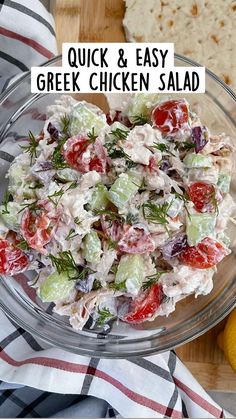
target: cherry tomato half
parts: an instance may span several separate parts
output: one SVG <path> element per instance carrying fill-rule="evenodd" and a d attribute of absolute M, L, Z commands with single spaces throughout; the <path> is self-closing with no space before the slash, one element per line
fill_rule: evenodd
<path fill-rule="evenodd" d="M 22 250 L 16 247 L 14 244 L 7 240 L 1 239 L 0 242 L 0 273 L 12 275 L 14 275 L 24 271 L 27 267 L 29 263 L 28 257 L 24 254 Z"/>
<path fill-rule="evenodd" d="M 153 252 L 155 249 L 155 244 L 152 238 L 150 233 L 143 228 L 141 227 L 131 226 L 125 233 L 121 239 L 118 244 L 118 250 L 125 253 L 132 254 L 143 254 L 149 252 Z"/>
<path fill-rule="evenodd" d="M 228 253 L 226 249 L 218 242 L 211 238 L 207 237 L 198 244 L 198 245 L 190 247 L 190 246 L 186 247 L 183 251 L 179 256 L 179 260 L 184 264 L 199 269 L 206 269 L 210 268 L 214 266 L 222 260 Z"/>
<path fill-rule="evenodd" d="M 196 182 L 191 185 L 188 189 L 188 193 L 191 200 L 194 204 L 195 208 L 198 212 L 209 212 L 215 209 L 214 203 L 215 193 L 215 189 L 213 185 L 202 182 Z"/>
<path fill-rule="evenodd" d="M 157 128 L 164 134 L 175 134 L 181 129 L 187 127 L 188 119 L 188 108 L 187 103 L 183 100 L 170 100 L 161 103 L 157 105 L 154 109 L 152 113 L 152 119 L 153 125 Z"/>
<path fill-rule="evenodd" d="M 41 200 L 43 201 L 38 201 L 37 206 L 35 210 L 31 210 L 28 208 L 25 209 L 22 216 L 21 225 L 21 233 L 31 248 L 35 249 L 44 254 L 46 253 L 44 246 L 50 242 L 57 227 L 59 219 L 59 213 L 52 203 L 46 200 Z"/>
<path fill-rule="evenodd" d="M 162 289 L 159 284 L 154 284 L 146 291 L 141 291 L 135 300 L 133 300 L 131 304 L 131 311 L 127 314 L 121 319 L 126 322 L 135 324 L 143 322 L 154 316 L 159 306 L 160 306 L 163 295 Z"/>
<path fill-rule="evenodd" d="M 73 169 L 77 170 L 82 173 L 86 173 L 92 170 L 94 170 L 100 173 L 106 173 L 108 166 L 108 162 L 106 149 L 103 146 L 101 140 L 97 139 L 92 143 L 90 139 L 83 135 L 80 135 L 69 138 L 64 145 L 62 153 L 66 161 Z"/>

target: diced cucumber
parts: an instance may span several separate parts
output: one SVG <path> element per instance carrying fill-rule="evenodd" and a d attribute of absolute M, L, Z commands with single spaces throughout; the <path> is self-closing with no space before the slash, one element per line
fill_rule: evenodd
<path fill-rule="evenodd" d="M 92 195 L 92 197 L 90 203 L 89 202 L 91 210 L 98 209 L 105 209 L 109 201 L 108 200 L 108 192 L 106 187 L 102 184 L 98 184 Z"/>
<path fill-rule="evenodd" d="M 70 280 L 67 273 L 63 273 L 59 274 L 56 272 L 47 277 L 45 281 L 41 284 L 38 290 L 38 294 L 42 301 L 45 302 L 54 302 L 68 297 L 70 293 L 73 289 L 75 285 L 76 280 Z"/>
<path fill-rule="evenodd" d="M 117 129 L 124 131 L 127 131 L 129 134 L 130 129 L 129 128 L 118 121 L 115 121 L 114 123 L 110 125 L 110 132 L 113 131 L 115 131 Z"/>
<path fill-rule="evenodd" d="M 176 217 L 179 214 L 183 207 L 183 200 L 177 197 L 173 194 L 171 194 L 166 201 L 167 202 L 170 204 L 167 211 L 167 215 L 172 218 Z"/>
<path fill-rule="evenodd" d="M 213 214 L 205 213 L 199 214 L 191 214 L 191 216 L 187 218 L 187 226 L 186 231 L 187 235 L 188 243 L 191 247 L 195 245 L 206 237 L 210 235 L 211 235 L 214 230 L 216 222 L 216 216 Z"/>
<path fill-rule="evenodd" d="M 151 112 L 150 109 L 152 107 L 159 101 L 159 94 L 141 93 L 136 93 L 130 101 L 129 106 L 128 104 L 127 114 L 131 122 L 134 123 L 136 122 L 136 117 L 139 116 L 149 117 Z"/>
<path fill-rule="evenodd" d="M 218 182 L 217 180 L 217 185 L 222 192 L 224 193 L 228 193 L 230 189 L 231 176 L 227 174 L 221 173 L 219 173 Z"/>
<path fill-rule="evenodd" d="M 115 283 L 119 284 L 125 281 L 127 291 L 132 294 L 137 295 L 142 285 L 142 283 L 145 277 L 145 271 L 144 262 L 142 256 L 138 254 L 134 255 L 122 256 L 118 267 L 115 279 Z"/>
<path fill-rule="evenodd" d="M 17 162 L 15 163 L 14 163 L 10 166 L 8 174 L 9 174 L 9 184 L 8 189 L 10 193 L 14 194 L 23 186 L 25 177 L 27 172 L 28 172 L 29 168 L 28 166 L 20 166 L 18 162 Z"/>
<path fill-rule="evenodd" d="M 136 193 L 138 190 L 138 186 L 134 184 L 134 183 L 127 174 L 121 174 L 116 180 L 114 183 L 111 187 L 108 193 L 108 199 L 115 205 L 121 210 Z"/>
<path fill-rule="evenodd" d="M 0 208 L 0 218 L 6 226 L 10 229 L 14 231 L 18 231 L 19 229 L 21 214 L 17 213 L 22 209 L 18 203 L 14 202 L 8 202 L 7 207 L 9 213 L 7 213 L 3 210 L 5 210 L 4 206 L 1 205 Z"/>
<path fill-rule="evenodd" d="M 218 240 L 224 245 L 229 248 L 231 244 L 231 240 L 230 239 L 224 232 L 221 232 L 217 234 L 217 240 Z"/>
<path fill-rule="evenodd" d="M 75 170 L 67 168 L 60 170 L 58 170 L 57 175 L 57 177 L 63 181 L 67 182 L 68 181 L 77 181 L 79 178 L 79 172 Z"/>
<path fill-rule="evenodd" d="M 77 135 L 82 132 L 88 132 L 92 131 L 93 128 L 95 133 L 95 134 L 99 134 L 101 129 L 102 129 L 107 125 L 106 120 L 105 114 L 98 115 L 86 106 L 86 104 L 82 103 L 78 103 L 74 108 L 73 115 L 71 120 L 70 131 L 72 135 Z"/>
<path fill-rule="evenodd" d="M 101 246 L 101 242 L 99 238 L 97 233 L 94 231 L 92 231 L 85 236 L 83 243 L 84 247 L 83 248 L 83 255 L 87 262 L 93 263 L 95 264 L 99 263 L 101 254 L 102 253 Z"/>
<path fill-rule="evenodd" d="M 206 156 L 198 153 L 199 154 L 193 153 L 189 153 L 191 154 L 186 155 L 184 159 L 183 158 L 183 162 L 187 167 L 188 168 L 205 168 L 212 167 L 213 161 L 212 163 L 212 159 L 210 156 Z"/>

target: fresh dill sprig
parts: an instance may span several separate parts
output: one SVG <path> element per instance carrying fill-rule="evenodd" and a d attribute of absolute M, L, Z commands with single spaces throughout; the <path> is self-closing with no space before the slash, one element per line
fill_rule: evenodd
<path fill-rule="evenodd" d="M 180 143 L 180 148 L 182 148 L 187 151 L 191 150 L 191 149 L 195 148 L 195 144 L 193 142 L 185 141 Z"/>
<path fill-rule="evenodd" d="M 154 146 L 153 144 L 152 147 L 157 149 L 162 152 L 165 152 L 173 156 L 175 156 L 175 154 L 171 152 L 169 146 L 167 144 L 163 143 L 158 143 L 154 142 Z"/>
<path fill-rule="evenodd" d="M 70 167 L 65 161 L 63 156 L 62 153 L 62 148 L 65 143 L 67 139 L 64 139 L 59 141 L 53 152 L 51 161 L 52 161 L 53 168 L 57 170 L 68 168 Z"/>
<path fill-rule="evenodd" d="M 108 308 L 104 307 L 104 308 L 98 310 L 99 317 L 96 322 L 98 326 L 103 326 L 107 320 L 108 320 L 115 316 L 110 312 Z"/>
<path fill-rule="evenodd" d="M 79 184 L 75 181 L 73 182 L 72 182 L 68 188 L 67 187 L 66 191 L 73 189 L 75 189 L 78 185 Z"/>
<path fill-rule="evenodd" d="M 106 209 L 98 210 L 100 209 L 94 209 L 93 211 L 95 215 L 109 215 L 109 220 L 116 220 L 120 221 L 122 220 L 122 216 L 119 214 L 113 211 Z"/>
<path fill-rule="evenodd" d="M 147 281 L 142 285 L 142 290 L 144 291 L 148 289 L 153 285 L 157 283 L 159 279 L 162 274 L 167 273 L 164 271 L 159 271 L 152 275 L 146 276 Z"/>
<path fill-rule="evenodd" d="M 45 187 L 44 186 L 40 181 L 35 181 L 35 185 L 33 186 L 29 186 L 29 189 L 33 190 L 41 188 Z"/>
<path fill-rule="evenodd" d="M 4 194 L 4 196 L 2 204 L 4 207 L 3 211 L 2 209 L 2 214 L 9 214 L 8 205 L 11 195 L 9 192 L 10 191 L 6 191 Z"/>
<path fill-rule="evenodd" d="M 18 214 L 22 212 L 27 208 L 32 211 L 36 211 L 37 209 L 37 205 L 38 201 L 36 200 L 34 201 L 29 203 L 25 203 L 21 204 L 22 208 L 22 209 L 18 211 Z"/>
<path fill-rule="evenodd" d="M 65 136 L 70 137 L 70 133 L 71 119 L 66 113 L 65 115 L 61 117 L 61 131 Z"/>
<path fill-rule="evenodd" d="M 189 201 L 189 199 L 186 193 L 180 194 L 177 192 L 175 192 L 175 194 L 176 198 L 177 198 L 183 201 L 183 205 L 186 211 L 188 217 L 191 221 L 191 215 L 188 209 L 187 205 Z"/>
<path fill-rule="evenodd" d="M 87 136 L 91 141 L 95 141 L 97 139 L 98 135 L 95 134 L 95 131 L 94 126 L 90 132 L 88 132 Z"/>
<path fill-rule="evenodd" d="M 122 290 L 126 290 L 126 280 L 123 281 L 119 283 L 114 283 L 116 282 L 109 283 L 108 287 L 111 289 L 112 289 L 116 291 Z"/>
<path fill-rule="evenodd" d="M 78 233 L 75 233 L 75 229 L 71 228 L 68 234 L 65 239 L 67 241 L 74 238 L 74 237 L 78 236 Z"/>
<path fill-rule="evenodd" d="M 58 253 L 59 258 L 51 254 L 49 254 L 49 258 L 51 259 L 52 263 L 52 264 L 56 269 L 59 274 L 63 273 L 63 272 L 67 273 L 67 274 L 70 280 L 75 279 L 83 280 L 87 278 L 89 274 L 93 273 L 94 271 L 88 267 L 81 266 L 77 265 L 75 261 L 71 252 L 72 251 L 63 251 Z"/>
<path fill-rule="evenodd" d="M 29 153 L 31 158 L 31 164 L 34 157 L 35 159 L 37 156 L 37 149 L 39 142 L 35 137 L 33 133 L 30 130 L 28 136 L 29 140 L 29 144 L 27 145 L 21 145 L 20 148 L 24 150 L 24 151 Z"/>
<path fill-rule="evenodd" d="M 19 243 L 16 244 L 16 247 L 22 250 L 29 250 L 29 246 L 27 242 L 28 241 L 26 241 L 22 239 Z"/>
<path fill-rule="evenodd" d="M 129 157 L 127 153 L 126 154 L 122 148 L 114 148 L 109 151 L 108 154 L 111 159 L 120 158 L 124 158 L 127 166 L 129 168 L 133 167 L 137 165 L 137 163 L 133 162 L 130 157 Z"/>
<path fill-rule="evenodd" d="M 167 216 L 168 217 L 167 213 L 171 203 L 166 202 L 162 204 L 155 204 L 152 202 L 148 201 L 147 203 L 143 204 L 143 214 L 145 219 L 155 224 L 162 224 L 168 233 L 168 229 L 167 226 L 169 223 Z"/>
<path fill-rule="evenodd" d="M 74 218 L 74 223 L 78 225 L 82 222 L 81 221 L 78 216 Z"/>
<path fill-rule="evenodd" d="M 131 117 L 132 121 L 134 124 L 135 125 L 143 125 L 147 123 L 148 121 L 148 117 L 144 115 L 140 114 L 141 115 L 135 115 Z"/>
<path fill-rule="evenodd" d="M 61 189 L 57 191 L 50 195 L 48 195 L 48 198 L 57 208 L 59 201 L 65 192 L 65 191 L 62 187 Z"/>
<path fill-rule="evenodd" d="M 127 137 L 129 133 L 129 130 L 124 130 L 119 128 L 115 128 L 117 129 L 111 131 L 111 133 L 116 139 L 121 140 L 125 140 Z"/>
<path fill-rule="evenodd" d="M 138 214 L 133 214 L 129 212 L 126 217 L 126 222 L 127 224 L 132 225 L 137 223 L 139 218 Z"/>
<path fill-rule="evenodd" d="M 108 248 L 114 250 L 117 248 L 117 242 L 113 240 L 109 237 L 108 239 L 107 237 L 107 241 L 106 239 L 108 246 Z"/>

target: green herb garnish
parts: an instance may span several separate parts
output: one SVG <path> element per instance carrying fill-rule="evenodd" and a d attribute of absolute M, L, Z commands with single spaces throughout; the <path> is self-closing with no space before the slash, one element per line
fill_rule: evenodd
<path fill-rule="evenodd" d="M 74 223 L 78 225 L 82 222 L 81 221 L 78 216 L 74 218 Z"/>
<path fill-rule="evenodd" d="M 96 140 L 98 136 L 98 135 L 95 134 L 94 126 L 91 131 L 87 134 L 87 136 L 92 142 Z"/>
<path fill-rule="evenodd" d="M 28 241 L 26 241 L 22 239 L 19 243 L 16 244 L 16 247 L 22 250 L 29 250 L 29 246 L 27 242 Z"/>
<path fill-rule="evenodd" d="M 145 219 L 155 224 L 162 224 L 168 233 L 167 224 L 169 224 L 169 222 L 167 218 L 168 217 L 167 213 L 171 203 L 166 202 L 162 204 L 155 204 L 149 201 L 147 203 L 143 204 L 143 214 Z"/>
<path fill-rule="evenodd" d="M 144 291 L 148 289 L 153 285 L 157 283 L 159 279 L 162 274 L 167 273 L 164 271 L 159 271 L 152 275 L 148 276 L 146 276 L 147 281 L 142 285 L 142 290 L 144 290 Z"/>
<path fill-rule="evenodd" d="M 9 214 L 8 205 L 11 195 L 9 192 L 10 191 L 6 191 L 4 194 L 4 198 L 2 204 L 4 207 L 3 211 L 2 209 L 2 214 Z"/>
<path fill-rule="evenodd" d="M 58 257 L 53 256 L 55 255 L 49 254 L 49 255 L 50 260 L 51 258 L 52 264 L 56 269 L 59 274 L 66 272 L 70 280 L 71 279 L 78 279 L 82 280 L 86 279 L 88 275 L 94 272 L 93 270 L 88 267 L 85 267 L 77 265 L 72 255 L 71 251 L 63 251 L 58 253 Z"/>
<path fill-rule="evenodd" d="M 73 182 L 72 182 L 68 188 L 65 190 L 67 191 L 71 189 L 75 189 L 78 185 L 79 184 L 75 181 Z"/>
<path fill-rule="evenodd" d="M 147 123 L 148 121 L 148 117 L 144 115 L 140 114 L 142 115 L 135 115 L 131 117 L 134 124 L 135 125 L 143 125 Z"/>
<path fill-rule="evenodd" d="M 69 138 L 70 137 L 70 133 L 71 119 L 66 113 L 65 115 L 61 117 L 61 132 L 66 136 Z"/>
<path fill-rule="evenodd" d="M 107 320 L 112 318 L 113 317 L 115 316 L 110 312 L 108 308 L 104 307 L 105 308 L 99 309 L 98 310 L 99 317 L 96 322 L 98 326 L 103 326 Z"/>
<path fill-rule="evenodd" d="M 162 152 L 165 152 L 173 156 L 175 156 L 175 154 L 171 152 L 168 145 L 164 143 L 157 143 L 155 142 L 153 146 L 152 144 L 152 147 L 157 149 Z"/>
<path fill-rule="evenodd" d="M 187 151 L 191 150 L 191 149 L 195 148 L 195 144 L 191 142 L 187 141 L 180 143 L 180 147 Z"/>
<path fill-rule="evenodd" d="M 126 223 L 130 225 L 132 225 L 138 222 L 139 217 L 138 214 L 136 214 L 128 213 L 126 217 Z"/>
<path fill-rule="evenodd" d="M 122 220 L 122 216 L 119 214 L 113 211 L 106 209 L 101 210 L 95 209 L 93 211 L 95 215 L 109 215 L 109 221 L 112 220 L 116 220 L 120 221 Z"/>
<path fill-rule="evenodd" d="M 68 168 L 70 167 L 65 161 L 61 151 L 63 146 L 67 140 L 68 139 L 65 139 L 58 141 L 58 145 L 55 148 L 53 152 L 51 161 L 52 161 L 53 168 L 57 170 Z"/>
<path fill-rule="evenodd" d="M 122 140 L 126 139 L 129 133 L 129 130 L 124 130 L 119 128 L 115 128 L 117 129 L 111 131 L 111 134 L 117 139 Z"/>
<path fill-rule="evenodd" d="M 186 193 L 180 194 L 176 192 L 175 193 L 176 198 L 178 198 L 183 201 L 183 204 L 186 211 L 189 219 L 191 220 L 191 215 L 188 209 L 187 205 L 190 200 L 189 199 L 187 194 Z"/>
<path fill-rule="evenodd" d="M 119 283 L 114 283 L 116 282 L 109 283 L 109 285 L 108 285 L 110 289 L 112 289 L 116 291 L 122 290 L 126 290 L 126 280 L 123 281 Z"/>
<path fill-rule="evenodd" d="M 39 143 L 39 142 L 35 137 L 31 131 L 29 131 L 29 144 L 24 146 L 25 145 L 21 145 L 20 148 L 24 150 L 24 151 L 29 153 L 31 158 L 31 163 L 32 165 L 32 160 L 37 157 L 37 147 Z"/>
<path fill-rule="evenodd" d="M 45 187 L 44 186 L 40 181 L 35 181 L 35 182 L 34 186 L 29 186 L 29 189 L 33 190 L 41 188 Z"/>
<path fill-rule="evenodd" d="M 77 236 L 78 236 L 78 233 L 75 233 L 75 229 L 72 228 L 72 230 L 71 228 L 68 234 L 65 239 L 65 240 L 69 241 L 68 240 L 72 239 Z"/>
<path fill-rule="evenodd" d="M 62 187 L 61 189 L 57 191 L 50 195 L 48 195 L 48 199 L 56 206 L 58 205 L 59 201 L 65 192 L 65 191 Z"/>
<path fill-rule="evenodd" d="M 34 201 L 29 203 L 25 203 L 21 204 L 22 208 L 22 209 L 18 211 L 18 214 L 25 210 L 27 208 L 32 211 L 36 211 L 38 209 L 37 205 L 38 201 L 36 200 Z"/>

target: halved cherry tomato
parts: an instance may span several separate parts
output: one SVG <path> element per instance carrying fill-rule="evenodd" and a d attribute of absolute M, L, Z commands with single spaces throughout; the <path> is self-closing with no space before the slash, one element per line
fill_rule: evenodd
<path fill-rule="evenodd" d="M 132 301 L 131 305 L 131 309 L 129 313 L 124 316 L 123 321 L 130 323 L 135 323 L 133 324 L 141 323 L 145 321 L 154 316 L 157 310 L 161 303 L 163 296 L 162 288 L 158 284 L 154 284 L 146 291 L 141 291 L 135 300 Z"/>
<path fill-rule="evenodd" d="M 115 242 L 119 241 L 122 237 L 124 233 L 124 225 L 120 222 L 117 220 L 109 220 L 109 216 L 103 215 L 101 217 L 101 223 L 102 229 L 105 234 L 108 238 L 110 238 Z"/>
<path fill-rule="evenodd" d="M 22 250 L 17 248 L 14 244 L 7 240 L 1 239 L 0 242 L 0 273 L 14 275 L 24 271 L 27 267 L 29 263 L 28 257 L 24 254 Z"/>
<path fill-rule="evenodd" d="M 149 252 L 153 252 L 155 249 L 155 243 L 152 238 L 150 233 L 143 228 L 138 226 L 131 226 L 125 233 L 121 239 L 118 243 L 118 250 L 125 253 L 132 254 L 143 254 Z"/>
<path fill-rule="evenodd" d="M 218 242 L 211 238 L 208 237 L 203 240 L 197 245 L 192 247 L 188 246 L 183 251 L 179 256 L 179 260 L 184 264 L 199 269 L 206 269 L 210 268 L 214 266 L 222 260 L 228 253 L 226 249 Z"/>
<path fill-rule="evenodd" d="M 215 189 L 213 185 L 202 182 L 196 182 L 191 185 L 188 189 L 188 193 L 191 200 L 194 204 L 195 208 L 198 212 L 209 212 L 213 210 L 214 210 L 215 206 L 213 200 L 214 202 L 215 196 Z"/>
<path fill-rule="evenodd" d="M 57 227 L 59 219 L 59 213 L 52 203 L 47 200 L 38 201 L 37 206 L 35 210 L 31 210 L 28 208 L 25 209 L 22 216 L 21 225 L 21 233 L 31 248 L 35 249 L 44 254 L 46 253 L 44 246 L 50 242 Z"/>
<path fill-rule="evenodd" d="M 181 100 L 171 100 L 163 102 L 157 105 L 154 109 L 152 113 L 152 117 L 153 125 L 159 129 L 162 133 L 167 134 L 175 134 L 181 129 L 187 127 L 188 119 L 188 109 L 187 105 L 185 101 L 180 99 Z"/>
<path fill-rule="evenodd" d="M 108 162 L 106 150 L 103 146 L 100 139 L 96 139 L 93 143 L 90 139 L 83 135 L 80 135 L 69 138 L 64 145 L 62 153 L 67 163 L 73 168 L 83 173 L 86 173 L 92 170 L 95 170 L 100 173 L 106 173 L 108 166 Z"/>

